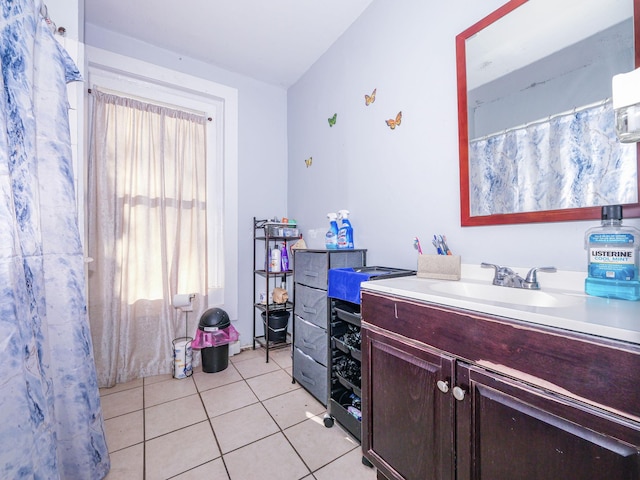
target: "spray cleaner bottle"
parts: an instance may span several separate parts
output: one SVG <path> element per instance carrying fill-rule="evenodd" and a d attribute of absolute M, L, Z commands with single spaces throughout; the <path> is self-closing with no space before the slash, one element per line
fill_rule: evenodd
<path fill-rule="evenodd" d="M 328 213 L 327 216 L 330 222 L 330 229 L 326 232 L 325 243 L 326 249 L 338 249 L 338 236 L 337 213 Z"/>
<path fill-rule="evenodd" d="M 602 207 L 601 226 L 588 229 L 585 235 L 585 247 L 588 253 L 588 276 L 585 281 L 585 292 L 590 295 L 629 300 L 640 300 L 640 281 L 639 276 L 640 262 L 639 258 L 640 242 L 640 232 L 637 228 L 622 226 L 622 205 L 617 205 Z"/>
<path fill-rule="evenodd" d="M 350 222 L 348 218 L 349 212 L 348 210 L 340 210 L 338 213 L 339 218 L 341 221 L 341 226 L 338 232 L 338 249 L 354 249 L 353 233 L 353 229 Z"/>

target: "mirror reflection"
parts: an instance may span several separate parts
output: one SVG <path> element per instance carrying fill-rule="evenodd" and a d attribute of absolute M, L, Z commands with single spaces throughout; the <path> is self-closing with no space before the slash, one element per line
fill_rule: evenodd
<path fill-rule="evenodd" d="M 459 73 L 461 180 L 463 206 L 463 224 L 510 223 L 514 221 L 550 221 L 554 211 L 579 209 L 609 204 L 638 204 L 637 148 L 636 144 L 621 144 L 616 137 L 611 98 L 611 80 L 614 75 L 635 69 L 633 0 L 513 0 L 496 12 L 461 34 L 458 39 L 458 67 L 464 66 L 464 78 Z M 570 219 L 564 211 L 557 219 Z M 473 217 L 486 217 L 478 222 L 473 222 Z M 524 213 L 524 219 L 511 216 Z"/>

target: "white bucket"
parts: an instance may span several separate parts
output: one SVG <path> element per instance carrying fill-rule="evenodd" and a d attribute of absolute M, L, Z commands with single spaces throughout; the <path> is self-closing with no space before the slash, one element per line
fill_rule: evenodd
<path fill-rule="evenodd" d="M 192 365 L 192 337 L 181 337 L 173 340 L 173 378 L 181 379 L 189 377 L 193 374 Z"/>

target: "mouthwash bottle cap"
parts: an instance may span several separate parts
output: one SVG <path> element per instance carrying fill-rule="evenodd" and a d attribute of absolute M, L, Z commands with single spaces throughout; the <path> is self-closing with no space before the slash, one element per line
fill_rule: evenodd
<path fill-rule="evenodd" d="M 623 210 L 622 205 L 608 205 L 608 206 L 602 206 L 601 217 L 602 220 L 622 220 L 623 216 Z"/>

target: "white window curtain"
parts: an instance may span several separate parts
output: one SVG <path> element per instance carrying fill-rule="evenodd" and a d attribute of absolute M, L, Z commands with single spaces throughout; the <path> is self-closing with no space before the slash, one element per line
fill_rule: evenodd
<path fill-rule="evenodd" d="M 88 187 L 89 255 L 94 261 L 89 264 L 89 314 L 99 386 L 104 387 L 142 377 L 171 372 L 172 339 L 193 334 L 194 323 L 186 324 L 186 315 L 170 305 L 174 294 L 195 294 L 192 318 L 198 318 L 207 305 L 207 263 L 206 120 L 204 116 L 151 104 L 94 89 Z"/>

